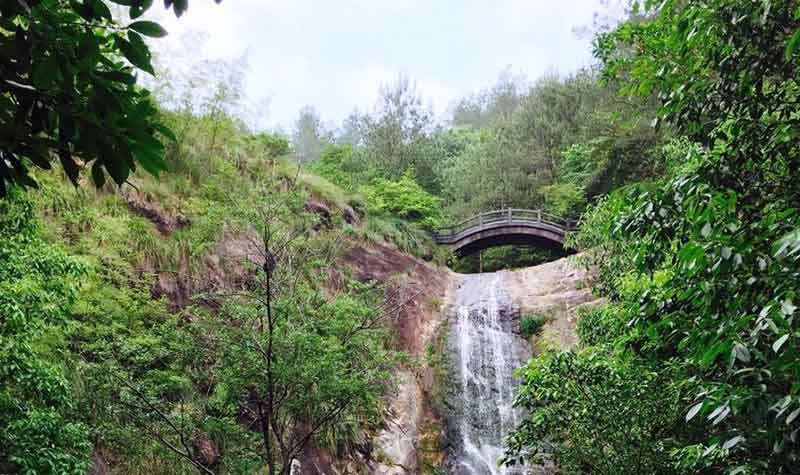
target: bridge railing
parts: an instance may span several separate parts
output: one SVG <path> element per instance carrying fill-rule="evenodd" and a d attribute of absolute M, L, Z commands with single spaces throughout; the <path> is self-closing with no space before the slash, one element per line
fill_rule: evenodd
<path fill-rule="evenodd" d="M 445 240 L 454 238 L 469 230 L 491 227 L 505 223 L 512 224 L 516 223 L 527 224 L 547 224 L 566 231 L 576 229 L 576 221 L 567 219 L 539 210 L 508 208 L 504 209 L 484 212 L 455 224 L 437 229 L 434 233 L 434 237 L 438 240 Z"/>

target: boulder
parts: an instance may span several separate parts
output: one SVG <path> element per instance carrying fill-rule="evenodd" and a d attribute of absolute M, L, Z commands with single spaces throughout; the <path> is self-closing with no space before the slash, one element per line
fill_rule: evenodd
<path fill-rule="evenodd" d="M 329 207 L 325 204 L 321 202 L 316 200 L 310 199 L 305 203 L 304 208 L 305 211 L 318 215 L 320 219 L 320 224 L 328 228 L 332 227 L 331 226 L 331 211 Z"/>
<path fill-rule="evenodd" d="M 193 441 L 193 448 L 195 452 L 195 457 L 199 463 L 207 467 L 214 467 L 219 460 L 220 453 L 215 443 L 205 434 L 199 433 L 201 434 L 196 435 Z"/>
<path fill-rule="evenodd" d="M 345 222 L 353 226 L 359 226 L 361 222 L 361 219 L 358 213 L 351 207 L 348 206 L 343 209 L 343 218 Z"/>

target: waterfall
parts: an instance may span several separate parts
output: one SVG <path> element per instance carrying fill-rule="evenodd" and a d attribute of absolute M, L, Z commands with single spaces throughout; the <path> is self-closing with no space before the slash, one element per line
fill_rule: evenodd
<path fill-rule="evenodd" d="M 524 364 L 530 356 L 526 342 L 516 333 L 518 322 L 515 318 L 509 297 L 505 291 L 505 272 L 488 274 L 466 275 L 453 296 L 456 315 L 451 324 L 448 342 L 453 371 L 458 373 L 451 392 L 450 403 L 454 413 L 447 418 L 449 437 L 451 441 L 450 470 L 453 475 L 496 475 L 525 474 L 530 472 L 498 467 L 497 462 L 504 452 L 502 440 L 521 420 L 521 414 L 513 408 L 513 399 L 518 383 L 513 375 L 514 370 Z"/>

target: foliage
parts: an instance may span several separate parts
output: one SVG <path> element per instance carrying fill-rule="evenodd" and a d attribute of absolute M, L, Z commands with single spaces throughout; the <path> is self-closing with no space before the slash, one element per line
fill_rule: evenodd
<path fill-rule="evenodd" d="M 309 166 L 310 170 L 319 175 L 326 178 L 337 185 L 349 190 L 354 189 L 354 180 L 352 174 L 346 172 L 345 169 L 347 163 L 353 153 L 353 146 L 349 144 L 340 145 L 330 144 L 323 149 L 319 159 L 312 162 Z"/>
<path fill-rule="evenodd" d="M 464 127 L 483 128 L 510 117 L 519 106 L 525 96 L 526 90 L 526 78 L 521 75 L 514 75 L 509 68 L 501 72 L 495 85 L 490 88 L 460 99 L 453 108 L 452 117 L 452 124 L 457 127 Z"/>
<path fill-rule="evenodd" d="M 441 200 L 427 192 L 417 183 L 413 169 L 409 169 L 396 181 L 380 179 L 370 186 L 364 187 L 362 191 L 370 208 L 376 211 L 393 215 L 412 222 L 416 222 L 429 230 L 440 224 L 442 216 Z"/>
<path fill-rule="evenodd" d="M 506 101 L 506 105 L 496 105 L 497 110 L 511 109 L 503 113 L 497 113 L 490 121 L 478 120 L 482 126 L 458 152 L 444 158 L 438 168 L 444 196 L 451 214 L 462 219 L 487 209 L 511 206 L 521 208 L 543 208 L 556 214 L 578 216 L 590 201 L 627 182 L 660 173 L 659 161 L 650 152 L 659 144 L 662 134 L 650 130 L 649 123 L 655 108 L 646 100 L 619 101 L 616 97 L 617 86 L 611 83 L 603 87 L 595 70 L 585 70 L 564 78 L 550 76 L 539 80 L 526 91 L 511 94 L 511 88 L 502 81 L 496 86 L 497 94 L 489 94 L 489 105 L 480 106 L 492 110 L 491 100 Z"/>
<path fill-rule="evenodd" d="M 100 188 L 108 175 L 118 184 L 123 184 L 138 165 L 154 175 L 165 168 L 160 136 L 172 137 L 171 132 L 157 121 L 157 110 L 148 92 L 137 88 L 136 69 L 154 74 L 150 52 L 142 36 L 160 37 L 167 33 L 157 22 L 137 20 L 120 26 L 103 1 L 68 2 L 63 0 L 28 2 L 3 2 L 0 8 L 0 49 L 3 53 L 0 64 L 3 80 L 0 84 L 0 142 L 3 151 L 0 160 L 0 197 L 6 193 L 7 185 L 36 186 L 28 171 L 29 164 L 49 170 L 52 155 L 57 155 L 64 170 L 73 183 L 77 183 L 80 171 L 90 163 L 92 180 Z M 153 2 L 119 0 L 119 4 L 128 6 L 131 20 L 140 17 Z M 165 5 L 179 15 L 186 9 L 187 1 L 166 0 Z"/>
<path fill-rule="evenodd" d="M 270 197 L 267 205 L 244 209 L 237 215 L 259 238 L 259 265 L 252 268 L 247 289 L 226 297 L 220 312 L 205 322 L 217 337 L 211 357 L 219 363 L 215 374 L 216 385 L 212 399 L 215 409 L 233 419 L 243 411 L 252 414 L 261 439 L 255 447 L 271 473 L 289 474 L 292 462 L 317 438 L 333 430 L 342 431 L 347 421 L 357 421 L 357 426 L 376 421 L 381 396 L 390 379 L 390 370 L 397 356 L 388 349 L 389 336 L 384 325 L 385 311 L 374 303 L 382 300 L 382 290 L 371 284 L 346 281 L 341 292 L 331 292 L 322 287 L 327 278 L 325 271 L 331 263 L 330 246 L 319 242 L 309 242 L 312 223 L 293 221 L 302 203 L 292 192 L 281 197 L 267 188 L 261 193 Z"/>
<path fill-rule="evenodd" d="M 375 177 L 396 180 L 413 167 L 419 183 L 428 192 L 437 193 L 439 186 L 438 177 L 435 171 L 436 163 L 441 157 L 440 145 L 436 138 L 437 129 L 432 111 L 425 106 L 414 85 L 407 77 L 400 76 L 395 83 L 381 87 L 378 101 L 372 114 L 356 114 L 349 119 L 348 128 L 351 129 L 350 135 L 357 135 L 357 141 L 353 142 L 354 136 L 345 140 L 354 146 L 354 153 L 349 156 L 345 168 L 348 172 L 360 177 L 359 183 L 365 184 Z"/>
<path fill-rule="evenodd" d="M 545 316 L 539 315 L 524 315 L 520 321 L 520 334 L 525 338 L 529 338 L 532 336 L 538 335 L 542 330 L 544 325 L 547 321 Z"/>
<path fill-rule="evenodd" d="M 579 441 L 587 425 L 563 429 L 548 425 L 541 415 L 574 404 L 588 414 L 602 414 L 604 401 L 613 399 L 620 408 L 642 407 L 647 410 L 627 421 L 642 436 L 615 449 L 618 453 L 645 448 L 652 454 L 644 459 L 659 463 L 647 473 L 787 474 L 796 472 L 800 419 L 796 306 L 800 267 L 797 254 L 791 252 L 800 223 L 800 185 L 795 177 L 800 154 L 797 143 L 797 59 L 792 41 L 799 27 L 796 2 L 721 1 L 648 3 L 651 21 L 629 22 L 597 39 L 597 52 L 604 63 L 604 77 L 626 81 L 623 92 L 659 96 L 661 117 L 690 139 L 671 142 L 663 150 L 670 177 L 617 190 L 584 217 L 576 244 L 589 252 L 586 260 L 598 267 L 598 290 L 611 301 L 607 308 L 583 314 L 579 329 L 584 350 L 593 363 L 612 371 L 601 378 L 602 399 L 593 394 L 537 393 L 550 376 L 534 365 L 524 391 L 536 395 L 531 406 L 536 412 L 513 437 L 517 448 L 534 447 L 534 457 L 542 440 L 553 440 L 556 459 L 576 473 L 598 473 L 571 461 L 572 456 L 588 445 Z M 593 427 L 606 440 L 616 427 L 612 418 L 594 420 Z M 631 383 L 641 378 L 639 386 L 619 385 L 611 375 L 632 369 Z M 638 466 L 626 458 L 617 461 L 614 472 Z M 568 378 L 566 370 L 553 373 Z M 647 389 L 650 380 L 660 383 Z"/>
<path fill-rule="evenodd" d="M 0 445 L 0 471 L 6 473 L 69 474 L 76 475 L 86 473 L 90 448 L 86 426 L 70 419 L 68 415 L 73 403 L 64 370 L 46 341 L 47 333 L 62 328 L 68 319 L 68 308 L 77 293 L 76 282 L 84 273 L 84 266 L 76 259 L 57 247 L 44 241 L 30 201 L 24 198 L 19 188 L 12 188 L 6 198 L 0 198 L 0 316 Z"/>
<path fill-rule="evenodd" d="M 594 351 L 549 353 L 532 360 L 518 372 L 524 382 L 516 400 L 518 406 L 531 412 L 506 441 L 509 448 L 504 463 L 512 466 L 525 460 L 539 464 L 555 464 L 563 474 L 677 474 L 670 464 L 670 441 L 660 441 L 658 436 L 669 431 L 681 419 L 675 406 L 680 393 L 665 376 L 627 362 L 610 361 Z"/>
<path fill-rule="evenodd" d="M 585 191 L 581 186 L 571 183 L 556 183 L 541 187 L 540 191 L 543 197 L 544 203 L 547 209 L 558 216 L 569 218 L 576 217 L 584 209 L 586 202 Z"/>
<path fill-rule="evenodd" d="M 296 122 L 292 138 L 292 145 L 294 152 L 294 158 L 300 162 L 307 162 L 319 159 L 322 152 L 331 141 L 329 132 L 325 130 L 324 126 L 318 113 L 313 107 L 308 106 L 301 109 L 300 114 Z"/>

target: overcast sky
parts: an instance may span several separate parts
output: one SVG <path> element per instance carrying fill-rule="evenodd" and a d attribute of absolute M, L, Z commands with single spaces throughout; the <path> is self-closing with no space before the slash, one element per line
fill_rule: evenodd
<path fill-rule="evenodd" d="M 598 0 L 224 0 L 218 5 L 209 0 L 191 2 L 188 12 L 178 20 L 168 15 L 159 20 L 170 32 L 167 41 L 176 42 L 185 32 L 202 31 L 210 36 L 203 49 L 191 52 L 195 57 L 234 58 L 245 55 L 249 66 L 246 84 L 247 96 L 254 101 L 270 99 L 266 125 L 290 129 L 301 107 L 312 104 L 327 122 L 339 123 L 352 109 L 369 110 L 375 102 L 380 84 L 391 83 L 402 73 L 416 82 L 418 90 L 440 116 L 445 114 L 453 100 L 494 84 L 500 72 L 510 67 L 513 73 L 522 73 L 532 80 L 550 71 L 568 73 L 591 62 L 590 39 L 574 34 L 573 28 L 591 24 L 593 13 L 600 9 Z"/>

